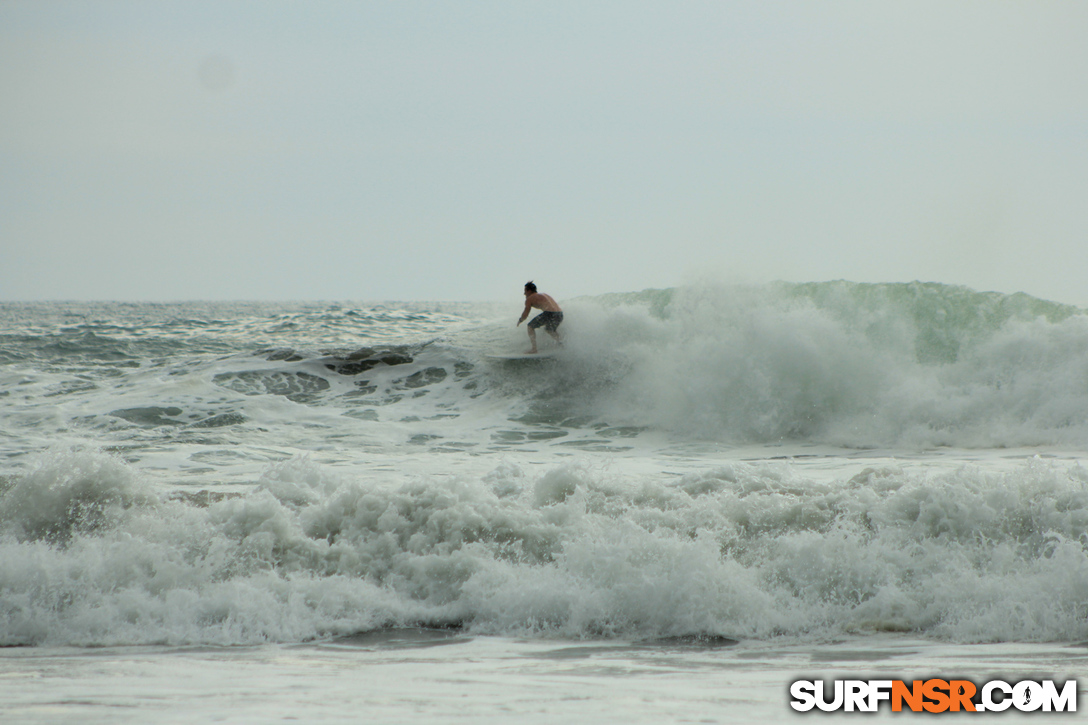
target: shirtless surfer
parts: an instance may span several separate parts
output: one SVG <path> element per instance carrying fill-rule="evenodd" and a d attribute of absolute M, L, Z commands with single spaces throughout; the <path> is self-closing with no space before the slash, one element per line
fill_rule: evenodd
<path fill-rule="evenodd" d="M 536 328 L 543 326 L 548 334 L 555 339 L 558 344 L 563 345 L 557 329 L 563 320 L 563 313 L 560 307 L 552 297 L 546 294 L 537 292 L 536 285 L 531 281 L 524 285 L 524 292 L 526 300 L 525 308 L 517 324 L 519 326 L 528 316 L 533 308 L 543 311 L 531 320 L 527 327 L 528 334 L 531 344 L 531 349 L 525 354 L 534 354 L 538 352 L 536 340 Z"/>

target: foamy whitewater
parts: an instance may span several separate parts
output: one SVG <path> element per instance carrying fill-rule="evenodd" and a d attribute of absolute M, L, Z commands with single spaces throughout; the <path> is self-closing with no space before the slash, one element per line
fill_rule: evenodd
<path fill-rule="evenodd" d="M 707 285 L 565 300 L 565 346 L 553 358 L 493 359 L 527 348 L 519 304 L 0 303 L 0 718 L 7 722 L 183 722 L 215 719 L 337 721 L 732 721 L 787 717 L 790 680 L 841 673 L 1068 678 L 1085 668 L 1088 646 L 1088 316 L 1080 309 L 1031 298 L 932 284 Z"/>

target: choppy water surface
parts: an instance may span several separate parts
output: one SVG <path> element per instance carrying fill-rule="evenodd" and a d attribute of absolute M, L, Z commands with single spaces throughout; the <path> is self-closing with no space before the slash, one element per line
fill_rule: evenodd
<path fill-rule="evenodd" d="M 710 641 L 715 652 L 817 651 L 847 637 L 855 649 L 882 651 L 900 638 L 934 647 L 1067 645 L 1088 641 L 1088 420 L 1088 318 L 1078 309 L 1037 300 L 936 285 L 862 285 L 842 282 L 750 288 L 696 287 L 564 301 L 566 346 L 555 358 L 503 361 L 487 356 L 524 349 L 524 328 L 513 327 L 521 307 L 468 304 L 0 304 L 0 641 L 15 660 L 65 649 L 139 647 L 161 654 L 198 646 L 328 646 L 385 653 L 410 632 L 439 633 L 455 648 L 478 640 L 641 648 L 645 642 L 682 642 L 671 666 L 698 665 Z"/>

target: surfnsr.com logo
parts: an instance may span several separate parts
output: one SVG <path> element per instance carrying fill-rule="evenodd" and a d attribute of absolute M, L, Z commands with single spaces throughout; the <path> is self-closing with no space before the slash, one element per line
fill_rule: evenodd
<path fill-rule="evenodd" d="M 928 679 L 905 682 L 901 680 L 835 680 L 829 693 L 822 680 L 797 680 L 790 685 L 791 706 L 795 711 L 806 712 L 816 709 L 823 711 L 875 712 L 885 700 L 894 713 L 904 710 L 933 713 L 952 712 L 1002 712 L 1010 708 L 1022 712 L 1077 712 L 1077 680 L 1071 679 L 1059 686 L 1052 680 L 1025 680 L 1014 683 L 997 680 L 986 682 L 980 687 L 969 680 Z"/>

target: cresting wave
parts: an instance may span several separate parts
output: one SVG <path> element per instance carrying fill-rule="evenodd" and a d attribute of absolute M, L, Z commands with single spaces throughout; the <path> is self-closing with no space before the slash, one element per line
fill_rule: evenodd
<path fill-rule="evenodd" d="M 256 306 L 185 308 L 180 319 L 157 307 L 96 311 L 102 319 L 69 320 L 71 313 L 4 339 L 11 402 L 26 396 L 27 431 L 52 414 L 30 407 L 80 402 L 68 426 L 120 434 L 123 427 L 142 427 L 145 436 L 165 426 L 240 430 L 233 426 L 275 426 L 291 417 L 272 401 L 277 395 L 308 409 L 304 416 L 365 436 L 422 441 L 465 448 L 554 439 L 555 445 L 588 445 L 604 429 L 629 437 L 649 430 L 685 440 L 739 444 L 797 441 L 854 448 L 1088 446 L 1088 317 L 1081 310 L 1020 295 L 1001 295 L 936 284 L 830 283 L 752 287 L 705 285 L 568 301 L 567 348 L 560 364 L 494 365 L 486 354 L 524 349 L 523 333 L 489 306 L 450 305 L 419 313 L 382 307 L 367 310 L 315 307 L 304 311 Z M 390 364 L 359 366 L 361 344 Z M 434 421 L 473 418 L 473 426 L 444 426 Z M 396 340 L 381 338 L 394 328 Z"/>
<path fill-rule="evenodd" d="M 605 447 L 642 432 L 664 432 L 675 440 L 715 441 L 729 444 L 803 442 L 854 448 L 1081 446 L 1088 443 L 1088 316 L 1078 309 L 1018 295 L 982 293 L 941 285 L 863 285 L 843 282 L 814 285 L 771 285 L 757 288 L 704 286 L 581 299 L 568 304 L 567 346 L 560 362 L 488 364 L 485 354 L 525 345 L 505 323 L 482 322 L 421 342 L 366 350 L 285 348 L 257 354 L 270 365 L 253 365 L 251 353 L 221 363 L 210 379 L 220 387 L 248 395 L 272 394 L 378 425 L 415 419 L 421 423 L 409 434 L 414 440 L 468 447 L 553 439 L 556 445 L 591 446 L 595 437 Z M 512 426 L 482 426 L 483 438 L 461 427 L 456 436 L 429 421 L 473 415 L 485 407 Z M 230 421 L 250 417 L 245 411 L 216 409 L 205 418 Z"/>
<path fill-rule="evenodd" d="M 870 285 L 837 282 L 808 285 L 781 284 L 755 288 L 704 286 L 615 296 L 594 302 L 611 308 L 586 310 L 584 328 L 571 333 L 577 344 L 623 369 L 592 405 L 607 412 L 611 423 L 656 426 L 681 435 L 735 443 L 804 440 L 849 447 L 907 446 L 1008 447 L 1088 443 L 1088 316 L 1078 309 L 1018 295 L 999 295 L 934 284 Z"/>
<path fill-rule="evenodd" d="M 348 479 L 301 457 L 270 467 L 255 489 L 241 494 L 158 494 L 127 465 L 99 452 L 59 451 L 44 456 L 0 495 L 0 645 L 242 644 L 301 641 L 395 626 L 458 627 L 475 634 L 654 637 L 795 638 L 818 641 L 848 633 L 908 632 L 960 641 L 1081 641 L 1088 636 L 1088 469 L 1035 459 L 998 474 L 968 468 L 934 475 L 897 466 L 870 468 L 846 480 L 818 483 L 787 463 L 734 463 L 683 476 L 617 475 L 606 466 L 583 462 L 551 466 L 536 475 L 507 460 L 481 476 L 423 477 L 393 485 Z"/>

